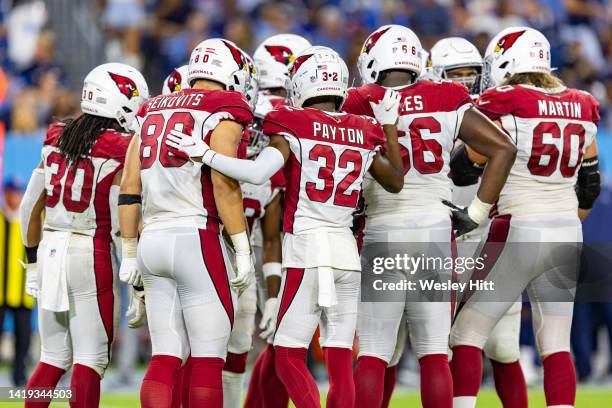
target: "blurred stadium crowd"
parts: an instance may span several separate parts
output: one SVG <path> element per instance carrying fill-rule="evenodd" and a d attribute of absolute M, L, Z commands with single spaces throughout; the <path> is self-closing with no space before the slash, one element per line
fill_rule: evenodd
<path fill-rule="evenodd" d="M 612 8 L 607 0 L 295 0 L 281 1 L 259 0 L 67 0 L 0 0 L 0 62 L 10 81 L 0 115 L 13 133 L 30 133 L 46 126 L 52 117 L 67 117 L 78 108 L 78 95 L 71 91 L 84 75 L 72 75 L 87 71 L 97 61 L 85 61 L 70 54 L 71 50 L 78 51 L 77 41 L 91 44 L 98 59 L 128 63 L 142 70 L 153 92 L 161 90 L 161 81 L 171 69 L 185 63 L 192 47 L 204 38 L 222 36 L 232 40 L 245 50 L 251 51 L 265 38 L 276 33 L 291 32 L 306 36 L 315 44 L 330 46 L 342 54 L 354 73 L 354 65 L 362 43 L 368 33 L 378 26 L 389 23 L 403 24 L 413 28 L 427 49 L 444 36 L 459 35 L 473 41 L 483 52 L 491 35 L 510 25 L 529 25 L 543 32 L 549 39 L 553 48 L 553 66 L 558 67 L 560 75 L 569 86 L 589 90 L 601 102 L 603 125 L 612 129 L 612 26 L 611 22 Z M 67 40 L 66 26 L 80 22 L 89 34 Z M 68 15 L 58 15 L 70 6 Z M 69 21 L 72 14 L 80 21 Z M 75 62 L 86 66 L 74 67 Z"/>
<path fill-rule="evenodd" d="M 420 37 L 424 47 L 429 48 L 440 38 L 456 34 L 469 39 L 483 52 L 491 36 L 508 26 L 527 25 L 535 27 L 548 37 L 553 48 L 553 65 L 567 85 L 589 91 L 601 102 L 601 138 L 612 138 L 612 3 L 607 0 L 295 0 L 282 1 L 260 0 L 0 0 L 0 119 L 6 126 L 8 142 L 18 139 L 40 139 L 47 125 L 55 118 L 65 118 L 78 114 L 82 77 L 96 64 L 106 61 L 124 62 L 140 69 L 146 77 L 153 94 L 160 93 L 162 79 L 175 67 L 185 64 L 193 46 L 206 38 L 221 36 L 230 39 L 247 51 L 252 51 L 265 38 L 276 33 L 291 32 L 306 36 L 313 44 L 329 46 L 342 54 L 354 75 L 357 56 L 367 34 L 383 24 L 394 23 L 411 27 Z M 612 338 L 612 304 L 578 306 L 575 322 L 574 351 L 580 378 L 587 379 L 592 376 L 591 357 L 595 348 L 597 328 L 606 324 Z M 13 154 L 5 148 L 4 221 L 0 226 L 0 256 L 4 278 L 0 280 L 0 293 L 7 290 L 8 270 L 18 268 L 7 259 L 23 256 L 22 252 L 8 254 L 10 225 L 23 183 L 6 169 L 9 160 L 25 161 L 28 173 L 38 159 L 39 149 L 16 150 L 29 157 L 8 157 Z M 139 358 L 138 344 L 147 335 L 143 332 L 128 331 L 120 333 L 117 344 L 124 346 L 115 356 L 120 372 L 128 375 Z M 33 304 L 25 298 L 12 305 L 0 295 L 0 321 L 5 310 L 12 309 L 14 318 L 3 326 L 13 332 L 27 318 L 17 318 L 20 310 L 30 310 Z M 26 325 L 16 342 L 17 360 L 24 360 L 31 332 Z M 13 363 L 13 383 L 25 382 L 23 363 Z M 527 331 L 522 340 L 527 345 L 534 343 Z M 610 191 L 599 200 L 610 203 Z M 603 371 L 612 373 L 612 367 L 603 367 Z"/>

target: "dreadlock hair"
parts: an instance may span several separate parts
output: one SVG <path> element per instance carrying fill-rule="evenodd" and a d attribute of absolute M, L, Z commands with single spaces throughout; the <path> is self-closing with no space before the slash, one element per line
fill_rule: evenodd
<path fill-rule="evenodd" d="M 531 84 L 536 87 L 544 89 L 551 89 L 558 88 L 564 85 L 563 81 L 559 78 L 551 74 L 547 73 L 519 73 L 511 76 L 506 79 L 503 83 L 503 85 L 510 85 Z"/>
<path fill-rule="evenodd" d="M 69 119 L 64 121 L 65 126 L 59 138 L 58 144 L 58 148 L 61 154 L 66 157 L 69 161 L 76 162 L 80 160 L 90 152 L 95 142 L 101 133 L 107 129 L 113 129 L 119 131 L 124 131 L 115 119 L 102 117 L 85 113 L 75 119 Z"/>

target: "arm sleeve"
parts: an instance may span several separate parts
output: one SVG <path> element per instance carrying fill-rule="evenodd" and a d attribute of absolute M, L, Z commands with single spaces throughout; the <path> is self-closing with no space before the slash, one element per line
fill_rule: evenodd
<path fill-rule="evenodd" d="M 27 240 L 27 232 L 29 228 L 29 225 L 33 210 L 40 196 L 44 190 L 45 180 L 44 168 L 38 168 L 33 171 L 20 205 L 19 218 L 23 242 L 27 248 L 38 244 L 34 243 L 29 243 Z"/>
<path fill-rule="evenodd" d="M 228 157 L 210 150 L 211 154 L 206 154 L 203 158 L 203 162 L 215 170 L 239 181 L 247 182 L 253 184 L 260 185 L 264 183 L 284 166 L 284 158 L 282 154 L 278 149 L 271 147 L 266 147 L 258 156 L 255 160 L 247 160 Z"/>

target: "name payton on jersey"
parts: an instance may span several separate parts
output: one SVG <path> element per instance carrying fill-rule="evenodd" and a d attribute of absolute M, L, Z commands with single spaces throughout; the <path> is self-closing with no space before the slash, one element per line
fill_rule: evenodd
<path fill-rule="evenodd" d="M 337 127 L 332 125 L 318 122 L 313 122 L 313 135 L 322 139 L 329 139 L 335 141 L 347 142 L 355 144 L 364 144 L 364 139 L 363 130 L 359 129 L 341 127 Z"/>

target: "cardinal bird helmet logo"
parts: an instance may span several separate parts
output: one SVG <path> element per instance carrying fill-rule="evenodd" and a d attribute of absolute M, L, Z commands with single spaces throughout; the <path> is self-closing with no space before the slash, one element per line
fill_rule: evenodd
<path fill-rule="evenodd" d="M 176 92 L 181 90 L 182 77 L 180 73 L 175 69 L 174 69 L 169 76 L 166 83 L 171 92 Z"/>
<path fill-rule="evenodd" d="M 231 53 L 233 58 L 239 67 L 240 70 L 245 70 L 247 67 L 247 62 L 242 52 L 232 44 L 230 42 L 223 40 L 224 45 L 229 49 Z"/>
<path fill-rule="evenodd" d="M 370 35 L 364 44 L 362 51 L 362 53 L 364 53 L 368 54 L 370 51 L 378 41 L 382 35 L 386 33 L 391 27 L 387 27 L 387 28 L 377 31 Z"/>
<path fill-rule="evenodd" d="M 111 78 L 116 84 L 120 92 L 130 100 L 133 97 L 139 96 L 139 92 L 135 83 L 132 79 L 122 75 L 117 74 L 110 72 L 108 72 Z"/>
<path fill-rule="evenodd" d="M 288 65 L 295 60 L 295 56 L 290 48 L 280 45 L 277 46 L 273 45 L 266 45 L 265 48 L 272 57 L 277 61 L 285 65 Z"/>
<path fill-rule="evenodd" d="M 500 38 L 495 47 L 495 52 L 497 53 L 501 52 L 502 55 L 509 49 L 513 46 L 519 37 L 525 33 L 525 30 L 516 32 L 509 33 Z"/>
<path fill-rule="evenodd" d="M 298 57 L 297 58 L 291 66 L 290 69 L 290 73 L 291 75 L 295 74 L 301 65 L 307 60 L 314 55 L 312 54 L 308 54 L 306 55 L 302 55 Z"/>

